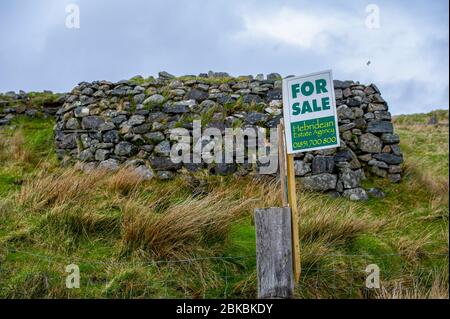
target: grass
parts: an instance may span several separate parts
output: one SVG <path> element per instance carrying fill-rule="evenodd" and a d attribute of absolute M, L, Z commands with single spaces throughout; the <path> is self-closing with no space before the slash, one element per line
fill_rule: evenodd
<path fill-rule="evenodd" d="M 210 176 L 203 172 L 181 176 L 169 181 L 143 181 L 130 170 L 124 168 L 115 173 L 99 172 L 84 173 L 72 168 L 60 168 L 54 154 L 52 130 L 54 124 L 51 120 L 18 118 L 14 122 L 15 129 L 7 128 L 0 131 L 0 290 L 0 297 L 7 298 L 219 298 L 223 297 L 246 298 L 256 297 L 255 231 L 252 216 L 254 208 L 280 206 L 280 193 L 276 181 L 269 178 Z M 405 158 L 403 183 L 392 185 L 380 179 L 365 181 L 365 187 L 381 187 L 386 194 L 385 199 L 370 199 L 368 203 L 356 203 L 341 199 L 331 199 L 327 195 L 306 192 L 298 185 L 299 222 L 302 270 L 301 280 L 295 291 L 296 298 L 448 298 L 448 125 L 429 126 L 413 124 L 396 124 Z M 365 289 L 366 267 L 374 263 L 381 268 L 381 289 Z M 73 263 L 80 267 L 81 285 L 79 289 L 65 289 L 66 266 Z"/>

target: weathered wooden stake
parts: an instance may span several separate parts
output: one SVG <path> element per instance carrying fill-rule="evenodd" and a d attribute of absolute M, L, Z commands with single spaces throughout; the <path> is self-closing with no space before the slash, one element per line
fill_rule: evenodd
<path fill-rule="evenodd" d="M 291 212 L 289 207 L 279 208 L 255 209 L 256 242 L 257 260 L 258 294 L 258 298 L 292 298 L 294 289 L 294 279 L 292 259 L 291 230 Z"/>
<path fill-rule="evenodd" d="M 279 170 L 281 190 L 282 207 L 284 207 L 288 206 L 288 199 L 286 179 L 286 164 L 284 136 L 284 131 L 283 122 L 280 122 L 277 127 L 278 137 L 278 150 Z"/>
<path fill-rule="evenodd" d="M 287 154 L 287 165 L 288 193 L 289 205 L 291 210 L 292 242 L 293 263 L 293 267 L 295 282 L 299 281 L 301 271 L 300 252 L 299 238 L 298 221 L 298 211 L 296 191 L 295 173 L 294 166 L 294 161 L 293 154 Z"/>

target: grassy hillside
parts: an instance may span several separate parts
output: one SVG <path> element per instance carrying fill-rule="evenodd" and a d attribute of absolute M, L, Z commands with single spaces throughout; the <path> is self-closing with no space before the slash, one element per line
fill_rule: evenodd
<path fill-rule="evenodd" d="M 51 120 L 17 118 L 14 123 L 15 128 L 0 129 L 0 298 L 151 298 L 256 297 L 255 231 L 252 221 L 253 208 L 280 206 L 279 188 L 274 180 L 249 177 L 220 177 L 201 174 L 179 177 L 171 181 L 142 181 L 126 168 L 112 174 L 98 172 L 82 173 L 72 168 L 60 168 L 54 155 L 52 129 L 54 124 Z M 372 199 L 367 203 L 357 203 L 299 190 L 298 201 L 301 216 L 299 220 L 302 266 L 301 282 L 296 289 L 296 298 L 448 298 L 448 192 L 449 138 L 448 125 L 428 126 L 410 116 L 402 116 L 396 123 L 406 161 L 404 165 L 405 177 L 401 184 L 391 185 L 384 180 L 366 181 L 366 187 L 377 186 L 386 192 L 385 199 Z M 370 290 L 365 288 L 366 266 L 374 263 L 381 268 L 382 289 Z M 65 288 L 66 266 L 74 263 L 80 267 L 82 286 L 78 289 Z"/>

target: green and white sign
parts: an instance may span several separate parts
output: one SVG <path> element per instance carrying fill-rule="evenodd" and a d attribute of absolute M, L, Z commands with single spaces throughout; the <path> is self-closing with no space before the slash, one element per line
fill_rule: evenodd
<path fill-rule="evenodd" d="M 331 70 L 297 77 L 287 78 L 283 80 L 283 106 L 287 152 L 289 154 L 330 148 L 339 147 L 340 145 L 339 133 L 333 82 Z"/>

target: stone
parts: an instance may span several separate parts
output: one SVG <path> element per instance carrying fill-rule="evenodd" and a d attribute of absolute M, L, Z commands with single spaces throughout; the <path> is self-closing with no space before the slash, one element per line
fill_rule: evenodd
<path fill-rule="evenodd" d="M 343 183 L 343 185 L 345 189 L 349 189 L 359 187 L 361 180 L 361 174 L 360 172 L 349 169 L 345 169 L 340 172 L 340 179 Z"/>
<path fill-rule="evenodd" d="M 98 169 L 110 171 L 117 171 L 119 168 L 119 162 L 115 159 L 107 159 L 107 160 L 100 162 L 98 166 Z"/>
<path fill-rule="evenodd" d="M 80 125 L 77 119 L 75 118 L 70 118 L 66 123 L 65 127 L 69 130 L 76 130 L 80 129 Z"/>
<path fill-rule="evenodd" d="M 157 179 L 160 180 L 169 180 L 174 178 L 174 174 L 172 172 L 168 171 L 158 171 L 156 175 Z"/>
<path fill-rule="evenodd" d="M 311 164 L 305 162 L 300 160 L 296 160 L 295 162 L 294 160 L 294 167 L 295 175 L 298 176 L 303 176 L 310 172 L 311 172 Z"/>
<path fill-rule="evenodd" d="M 73 133 L 75 134 L 67 134 L 63 135 L 61 142 L 59 143 L 59 147 L 63 149 L 72 149 L 77 147 L 77 134 Z"/>
<path fill-rule="evenodd" d="M 243 102 L 248 104 L 257 103 L 255 104 L 262 102 L 261 98 L 258 95 L 254 94 L 248 94 L 243 97 Z"/>
<path fill-rule="evenodd" d="M 326 156 L 315 156 L 312 162 L 312 172 L 313 174 L 332 173 L 334 170 L 335 165 L 334 161 L 334 157 Z"/>
<path fill-rule="evenodd" d="M 367 194 L 371 197 L 379 199 L 383 199 L 385 197 L 385 193 L 379 189 L 377 188 L 371 188 L 367 190 Z"/>
<path fill-rule="evenodd" d="M 378 167 L 379 166 L 371 166 L 371 172 L 376 175 L 380 177 L 385 178 L 387 175 L 387 171 L 383 169 Z"/>
<path fill-rule="evenodd" d="M 192 89 L 188 92 L 187 97 L 187 99 L 191 99 L 196 101 L 201 102 L 207 99 L 208 99 L 208 93 L 202 90 Z"/>
<path fill-rule="evenodd" d="M 376 136 L 370 133 L 366 133 L 366 134 L 361 135 L 359 139 L 358 147 L 362 152 L 373 153 L 380 153 L 382 149 L 383 144 L 381 140 Z"/>
<path fill-rule="evenodd" d="M 113 143 L 115 144 L 119 142 L 120 138 L 119 139 L 119 134 L 117 130 L 111 130 L 104 133 L 102 139 L 104 143 Z"/>
<path fill-rule="evenodd" d="M 352 122 L 351 123 L 340 125 L 339 126 L 339 132 L 343 133 L 344 132 L 352 129 L 356 127 L 356 124 Z"/>
<path fill-rule="evenodd" d="M 145 100 L 146 95 L 142 93 L 140 94 L 138 94 L 133 97 L 134 102 L 136 102 L 138 104 L 142 104 Z"/>
<path fill-rule="evenodd" d="M 93 160 L 94 158 L 94 154 L 93 156 L 92 152 L 88 149 L 81 151 L 78 156 L 79 160 L 84 162 L 88 162 Z"/>
<path fill-rule="evenodd" d="M 343 196 L 350 199 L 352 201 L 366 201 L 368 200 L 368 196 L 366 192 L 363 188 L 353 188 L 355 189 L 350 189 L 346 190 L 343 192 Z"/>
<path fill-rule="evenodd" d="M 376 120 L 372 120 L 372 121 L 368 123 L 367 131 L 370 133 L 393 133 L 393 126 L 391 122 Z"/>
<path fill-rule="evenodd" d="M 300 180 L 303 185 L 305 189 L 316 191 L 323 191 L 334 190 L 336 187 L 337 180 L 337 176 L 332 174 L 326 173 L 322 174 L 303 177 Z"/>
<path fill-rule="evenodd" d="M 155 105 L 161 105 L 165 100 L 164 96 L 163 96 L 159 94 L 156 94 L 152 95 L 143 101 L 143 104 L 146 105 L 154 106 Z"/>
<path fill-rule="evenodd" d="M 166 103 L 163 109 L 163 112 L 173 114 L 181 114 L 189 112 L 189 108 L 188 105 L 184 104 L 182 104 Z"/>
<path fill-rule="evenodd" d="M 175 76 L 165 71 L 160 72 L 158 74 L 159 78 L 166 79 L 170 79 L 175 78 Z"/>
<path fill-rule="evenodd" d="M 133 115 L 128 121 L 128 125 L 130 126 L 134 126 L 139 125 L 145 122 L 146 121 L 146 117 L 142 115 Z"/>
<path fill-rule="evenodd" d="M 339 106 L 337 109 L 337 113 L 339 120 L 349 119 L 353 119 L 355 118 L 354 113 L 351 108 L 344 104 L 344 105 Z"/>
<path fill-rule="evenodd" d="M 144 135 L 144 139 L 149 141 L 150 142 L 154 144 L 156 144 L 164 140 L 165 138 L 163 133 L 159 132 L 151 132 Z"/>
<path fill-rule="evenodd" d="M 95 154 L 95 160 L 98 161 L 102 161 L 106 160 L 110 152 L 107 150 L 102 149 L 98 149 Z"/>
<path fill-rule="evenodd" d="M 132 128 L 132 132 L 135 134 L 144 134 L 149 132 L 152 128 L 152 124 L 148 123 L 144 123 L 144 124 L 136 126 Z"/>
<path fill-rule="evenodd" d="M 391 149 L 393 154 L 398 156 L 402 156 L 402 154 L 400 148 L 398 144 L 392 144 L 394 145 L 390 145 Z"/>
<path fill-rule="evenodd" d="M 122 124 L 123 122 L 127 121 L 127 116 L 123 115 L 118 115 L 120 116 L 113 117 L 111 121 L 115 124 L 118 125 Z"/>
<path fill-rule="evenodd" d="M 388 164 L 384 163 L 386 162 L 379 161 L 375 159 L 371 159 L 373 160 L 368 161 L 368 165 L 371 166 L 375 166 L 383 169 L 387 169 L 389 168 Z"/>
<path fill-rule="evenodd" d="M 388 173 L 391 174 L 398 174 L 402 173 L 402 169 L 401 166 L 397 165 L 389 165 Z"/>
<path fill-rule="evenodd" d="M 155 146 L 154 151 L 154 152 L 156 155 L 165 156 L 169 156 L 170 154 L 171 146 L 169 141 L 165 140 Z"/>
<path fill-rule="evenodd" d="M 82 117 L 89 116 L 90 112 L 89 108 L 85 107 L 76 107 L 74 111 L 74 113 L 75 117 L 79 118 Z"/>
<path fill-rule="evenodd" d="M 114 153 L 119 156 L 129 156 L 133 154 L 136 150 L 136 147 L 132 144 L 128 142 L 123 141 L 119 143 L 115 146 L 115 148 Z"/>
<path fill-rule="evenodd" d="M 385 133 L 381 135 L 381 140 L 386 144 L 396 144 L 400 142 L 400 139 L 398 134 Z"/>
<path fill-rule="evenodd" d="M 390 121 L 391 120 L 391 116 L 390 112 L 384 111 L 375 111 L 374 113 L 375 119 L 382 120 L 386 120 Z"/>
<path fill-rule="evenodd" d="M 267 80 L 269 81 L 273 81 L 280 80 L 282 78 L 280 74 L 278 73 L 269 73 L 271 74 L 267 74 Z"/>
<path fill-rule="evenodd" d="M 401 175 L 399 174 L 390 174 L 389 173 L 388 178 L 391 183 L 399 183 L 401 180 Z"/>
<path fill-rule="evenodd" d="M 373 155 L 374 158 L 384 162 L 388 164 L 395 165 L 401 164 L 403 162 L 403 158 L 400 156 L 395 155 L 386 153 L 379 153 L 381 154 L 377 154 Z"/>
<path fill-rule="evenodd" d="M 173 163 L 170 158 L 171 157 L 160 157 L 151 156 L 149 159 L 151 166 L 154 170 L 163 171 L 171 171 L 180 169 L 182 167 L 181 163 Z"/>
<path fill-rule="evenodd" d="M 237 171 L 237 167 L 236 164 L 232 163 L 217 163 L 215 166 L 210 169 L 210 172 L 215 175 L 219 175 L 224 176 L 232 174 L 236 172 Z"/>
<path fill-rule="evenodd" d="M 96 116 L 87 116 L 82 118 L 82 122 L 81 125 L 83 129 L 88 130 L 98 130 L 103 123 L 105 123 L 105 121 L 102 117 Z"/>
<path fill-rule="evenodd" d="M 263 123 L 267 121 L 268 120 L 268 116 L 265 114 L 257 112 L 250 112 L 246 115 L 245 119 L 247 123 L 254 125 L 254 124 Z"/>
<path fill-rule="evenodd" d="M 139 167 L 134 168 L 133 172 L 137 174 L 142 180 L 146 181 L 150 180 L 155 176 L 153 171 L 144 165 L 137 166 Z"/>
<path fill-rule="evenodd" d="M 368 106 L 368 110 L 369 112 L 382 111 L 387 111 L 387 106 L 383 104 L 376 104 L 370 103 Z"/>

